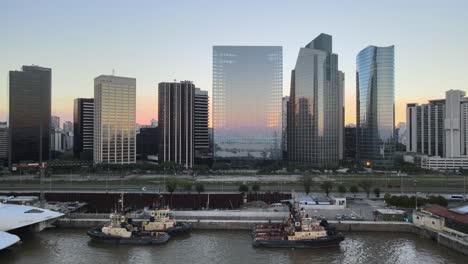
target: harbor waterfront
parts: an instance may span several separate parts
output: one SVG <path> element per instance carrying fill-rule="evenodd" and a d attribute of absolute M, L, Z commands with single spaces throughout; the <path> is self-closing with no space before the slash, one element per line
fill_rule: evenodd
<path fill-rule="evenodd" d="M 161 246 L 113 245 L 94 242 L 86 235 L 86 229 L 78 229 L 58 228 L 45 230 L 40 233 L 27 233 L 22 235 L 23 244 L 0 252 L 0 263 L 4 264 L 17 263 L 97 263 L 243 263 L 393 263 L 465 263 L 467 257 L 460 253 L 438 245 L 432 241 L 416 235 L 407 233 L 353 232 L 346 233 L 346 238 L 339 247 L 319 250 L 267 249 L 251 247 L 251 233 L 247 231 L 221 231 L 195 230 L 189 235 L 175 238 L 165 245 Z"/>

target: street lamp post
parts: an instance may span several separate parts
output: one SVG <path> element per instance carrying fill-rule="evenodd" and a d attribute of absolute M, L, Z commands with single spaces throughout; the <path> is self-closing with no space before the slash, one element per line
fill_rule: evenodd
<path fill-rule="evenodd" d="M 417 200 L 418 196 L 417 189 L 417 185 L 418 181 L 416 179 L 412 182 L 414 183 L 415 195 L 415 210 L 417 210 Z"/>

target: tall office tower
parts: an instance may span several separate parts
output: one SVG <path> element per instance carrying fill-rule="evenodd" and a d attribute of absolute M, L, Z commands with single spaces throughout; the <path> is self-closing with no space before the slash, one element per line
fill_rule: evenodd
<path fill-rule="evenodd" d="M 8 158 L 8 127 L 6 122 L 0 122 L 0 167 L 6 165 Z"/>
<path fill-rule="evenodd" d="M 210 149 L 210 144 L 208 132 L 209 112 L 209 99 L 208 92 L 202 90 L 198 88 L 195 88 L 194 105 L 194 144 L 195 158 L 199 159 L 206 159 L 212 157 Z"/>
<path fill-rule="evenodd" d="M 158 111 L 160 135 L 158 154 L 160 162 L 172 161 L 183 165 L 187 168 L 191 168 L 194 163 L 194 107 L 195 85 L 189 81 L 183 81 L 179 83 L 173 82 L 171 83 L 167 82 L 159 83 L 159 87 L 158 92 L 159 96 Z"/>
<path fill-rule="evenodd" d="M 406 151 L 424 154 L 431 156 L 437 156 L 445 158 L 458 158 L 462 156 L 468 156 L 468 97 L 465 97 L 465 92 L 457 90 L 450 90 L 446 92 L 446 99 L 429 100 L 429 103 L 420 105 L 414 104 L 408 104 L 406 109 L 407 117 L 406 128 L 407 142 Z"/>
<path fill-rule="evenodd" d="M 63 132 L 66 133 L 70 132 L 73 133 L 73 123 L 70 121 L 65 121 L 63 124 Z"/>
<path fill-rule="evenodd" d="M 289 96 L 284 96 L 282 99 L 282 149 L 282 156 L 284 160 L 287 160 L 287 119 L 289 103 Z"/>
<path fill-rule="evenodd" d="M 157 127 L 158 125 L 158 121 L 154 119 L 151 119 L 151 127 Z"/>
<path fill-rule="evenodd" d="M 343 128 L 343 84 L 340 88 L 338 68 L 338 55 L 332 52 L 332 36 L 325 34 L 321 34 L 304 47 L 300 49 L 295 68 L 292 72 L 288 122 L 288 160 L 294 163 L 301 163 L 310 164 L 317 167 L 337 167 L 342 156 Z"/>
<path fill-rule="evenodd" d="M 340 160 L 344 158 L 344 144 L 345 138 L 344 140 L 345 116 L 345 109 L 344 105 L 345 91 L 345 76 L 344 72 L 340 71 L 338 71 L 338 102 L 339 106 L 338 106 L 341 111 L 341 115 L 339 115 L 338 120 L 340 128 L 338 132 L 339 155 Z"/>
<path fill-rule="evenodd" d="M 130 164 L 136 162 L 136 134 L 135 130 L 136 110 L 136 79 L 132 78 L 102 75 L 95 78 L 94 103 L 94 163 Z"/>
<path fill-rule="evenodd" d="M 50 145 L 51 155 L 51 159 L 55 159 L 56 157 L 56 153 L 54 152 L 62 152 L 64 151 L 63 144 L 64 139 L 62 130 L 60 129 L 53 129 L 51 130 Z"/>
<path fill-rule="evenodd" d="M 347 125 L 344 129 L 344 160 L 348 162 L 354 162 L 356 159 L 356 129 L 355 125 Z"/>
<path fill-rule="evenodd" d="M 394 46 L 384 47 L 369 46 L 358 53 L 356 60 L 356 102 L 357 109 L 356 113 L 357 117 L 357 161 L 364 163 L 371 162 L 372 167 L 388 169 L 394 167 L 395 137 L 395 109 L 394 53 Z"/>
<path fill-rule="evenodd" d="M 74 152 L 74 156 L 76 159 L 89 160 L 93 160 L 94 122 L 94 98 L 78 98 L 74 100 L 74 116 L 73 129 L 74 133 L 73 137 L 74 141 L 73 148 Z"/>
<path fill-rule="evenodd" d="M 51 128 L 55 130 L 59 130 L 60 128 L 60 117 L 56 116 L 51 116 Z"/>
<path fill-rule="evenodd" d="M 140 132 L 136 136 L 136 148 L 137 158 L 145 160 L 148 159 L 148 156 L 154 156 L 158 155 L 159 135 L 159 127 L 145 127 L 140 129 Z"/>
<path fill-rule="evenodd" d="M 282 92 L 282 47 L 278 46 L 213 46 L 213 117 L 214 139 L 214 154 L 216 159 L 230 159 L 234 158 L 241 159 L 281 159 L 281 114 Z"/>
<path fill-rule="evenodd" d="M 31 161 L 48 161 L 50 153 L 51 110 L 51 69 L 37 66 L 23 66 L 21 71 L 10 71 L 9 76 L 9 161 L 9 165 L 15 163 Z"/>

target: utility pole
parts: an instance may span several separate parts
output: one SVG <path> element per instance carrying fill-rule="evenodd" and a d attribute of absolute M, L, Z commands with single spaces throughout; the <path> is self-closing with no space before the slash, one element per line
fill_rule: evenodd
<path fill-rule="evenodd" d="M 417 197 L 418 199 L 417 190 L 417 182 L 418 182 L 415 178 L 414 182 L 415 196 L 415 210 L 417 210 Z"/>

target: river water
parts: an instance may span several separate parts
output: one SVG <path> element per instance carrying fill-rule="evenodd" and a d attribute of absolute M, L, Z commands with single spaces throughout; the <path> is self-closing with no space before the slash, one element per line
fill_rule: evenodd
<path fill-rule="evenodd" d="M 454 251 L 438 245 L 434 242 L 412 234 L 398 233 L 349 233 L 339 247 L 328 249 L 296 249 L 261 249 L 252 247 L 250 234 L 246 231 L 194 231 L 189 235 L 172 239 L 167 245 L 158 246 L 112 245 L 91 241 L 86 234 L 86 230 L 78 229 L 52 229 L 37 233 L 22 234 L 23 243 L 0 252 L 0 264 L 19 263 L 32 263 L 45 264 L 66 263 L 73 264 L 77 263 L 96 264 L 135 263 L 198 263 L 202 264 L 215 263 L 238 263 L 242 264 L 253 263 L 257 264 L 268 263 L 417 263 L 468 263 L 468 257 Z"/>

